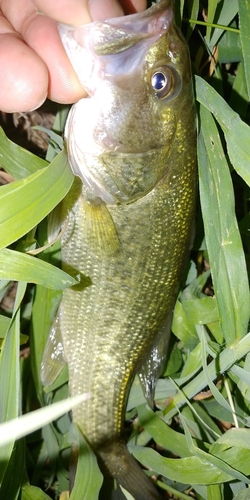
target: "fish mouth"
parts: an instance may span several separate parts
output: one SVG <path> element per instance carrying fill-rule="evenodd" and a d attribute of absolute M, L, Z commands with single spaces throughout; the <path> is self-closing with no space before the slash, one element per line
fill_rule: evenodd
<path fill-rule="evenodd" d="M 162 34 L 168 30 L 173 21 L 173 17 L 172 0 L 161 0 L 145 11 L 125 16 L 113 18 L 103 21 L 95 21 L 92 23 L 73 27 L 65 24 L 59 23 L 58 28 L 63 45 L 82 85 L 90 96 L 93 95 L 101 79 L 107 78 L 107 75 L 132 74 L 138 67 L 138 65 L 149 48 Z"/>
<path fill-rule="evenodd" d="M 97 55 L 104 55 L 115 54 L 126 50 L 140 41 L 147 37 L 158 35 L 167 30 L 173 19 L 172 1 L 168 0 L 162 0 L 150 8 L 140 13 L 109 19 L 103 22 L 94 22 L 92 36 L 92 48 Z M 81 36 L 82 27 L 75 29 L 75 37 L 80 45 L 84 45 L 84 40 Z"/>

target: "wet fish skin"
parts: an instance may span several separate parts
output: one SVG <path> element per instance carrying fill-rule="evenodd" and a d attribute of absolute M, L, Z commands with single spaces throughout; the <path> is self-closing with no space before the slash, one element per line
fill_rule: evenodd
<path fill-rule="evenodd" d="M 68 363 L 70 392 L 72 396 L 86 392 L 91 394 L 91 401 L 73 410 L 73 418 L 111 475 L 138 500 L 159 498 L 151 483 L 130 455 L 124 442 L 123 427 L 127 396 L 133 378 L 149 355 L 174 306 L 183 270 L 189 250 L 194 214 L 196 186 L 196 151 L 195 118 L 189 57 L 187 46 L 172 19 L 172 3 L 168 0 L 163 0 L 150 10 L 160 33 L 153 39 L 152 33 L 141 31 L 135 35 L 132 27 L 141 19 L 147 25 L 145 14 L 130 15 L 126 20 L 130 36 L 128 46 L 116 53 L 140 50 L 144 56 L 132 74 L 112 73 L 112 63 L 106 87 L 104 78 L 94 90 L 90 88 L 91 98 L 75 105 L 71 113 L 67 127 L 67 146 L 73 170 L 82 177 L 83 183 L 77 178 L 63 205 L 63 218 L 69 217 L 69 225 L 63 238 L 62 255 L 64 270 L 91 276 L 91 285 L 85 289 L 73 288 L 65 291 L 60 310 L 60 318 L 65 354 Z M 151 79 L 154 72 L 159 71 L 167 70 L 167 78 L 172 78 L 172 87 L 166 97 L 158 98 L 152 87 Z M 111 48 L 108 40 L 96 44 L 99 59 L 112 56 L 119 41 L 119 32 Z M 93 99 L 95 103 L 93 110 L 94 132 L 88 144 L 83 137 L 88 134 L 85 111 Z M 91 153 L 91 143 L 96 139 L 99 156 Z M 115 27 L 119 26 L 120 19 L 115 19 Z M 144 39 L 148 44 L 143 53 Z"/>

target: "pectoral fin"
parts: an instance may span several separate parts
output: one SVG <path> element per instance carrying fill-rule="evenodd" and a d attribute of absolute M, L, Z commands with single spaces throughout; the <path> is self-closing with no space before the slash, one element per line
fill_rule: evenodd
<path fill-rule="evenodd" d="M 84 225 L 84 234 L 91 253 L 110 256 L 122 250 L 121 248 L 119 239 L 114 222 L 110 213 L 105 203 L 98 198 L 87 202 L 82 196 L 83 223 Z"/>

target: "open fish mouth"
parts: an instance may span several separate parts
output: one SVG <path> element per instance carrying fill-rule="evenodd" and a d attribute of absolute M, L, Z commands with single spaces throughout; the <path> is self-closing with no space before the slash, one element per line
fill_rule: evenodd
<path fill-rule="evenodd" d="M 163 33 L 168 29 L 173 19 L 173 14 L 171 6 L 171 0 L 162 0 L 146 11 L 126 16 L 114 18 L 102 22 L 98 21 L 89 24 L 78 26 L 72 26 L 60 23 L 58 25 L 59 32 L 65 49 L 81 83 L 90 95 L 94 92 L 98 85 L 99 79 L 105 78 L 109 75 L 125 75 L 133 73 L 138 67 L 149 47 Z"/>

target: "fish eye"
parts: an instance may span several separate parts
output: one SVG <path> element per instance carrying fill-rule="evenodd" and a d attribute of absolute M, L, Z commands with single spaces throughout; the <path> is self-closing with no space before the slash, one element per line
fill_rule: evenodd
<path fill-rule="evenodd" d="M 151 77 L 151 86 L 155 92 L 155 96 L 159 98 L 159 99 L 163 99 L 169 96 L 174 92 L 173 98 L 179 93 L 179 89 L 176 94 L 176 84 L 179 88 L 179 83 L 180 78 L 175 69 L 167 66 L 163 66 L 158 68 L 153 73 Z"/>

